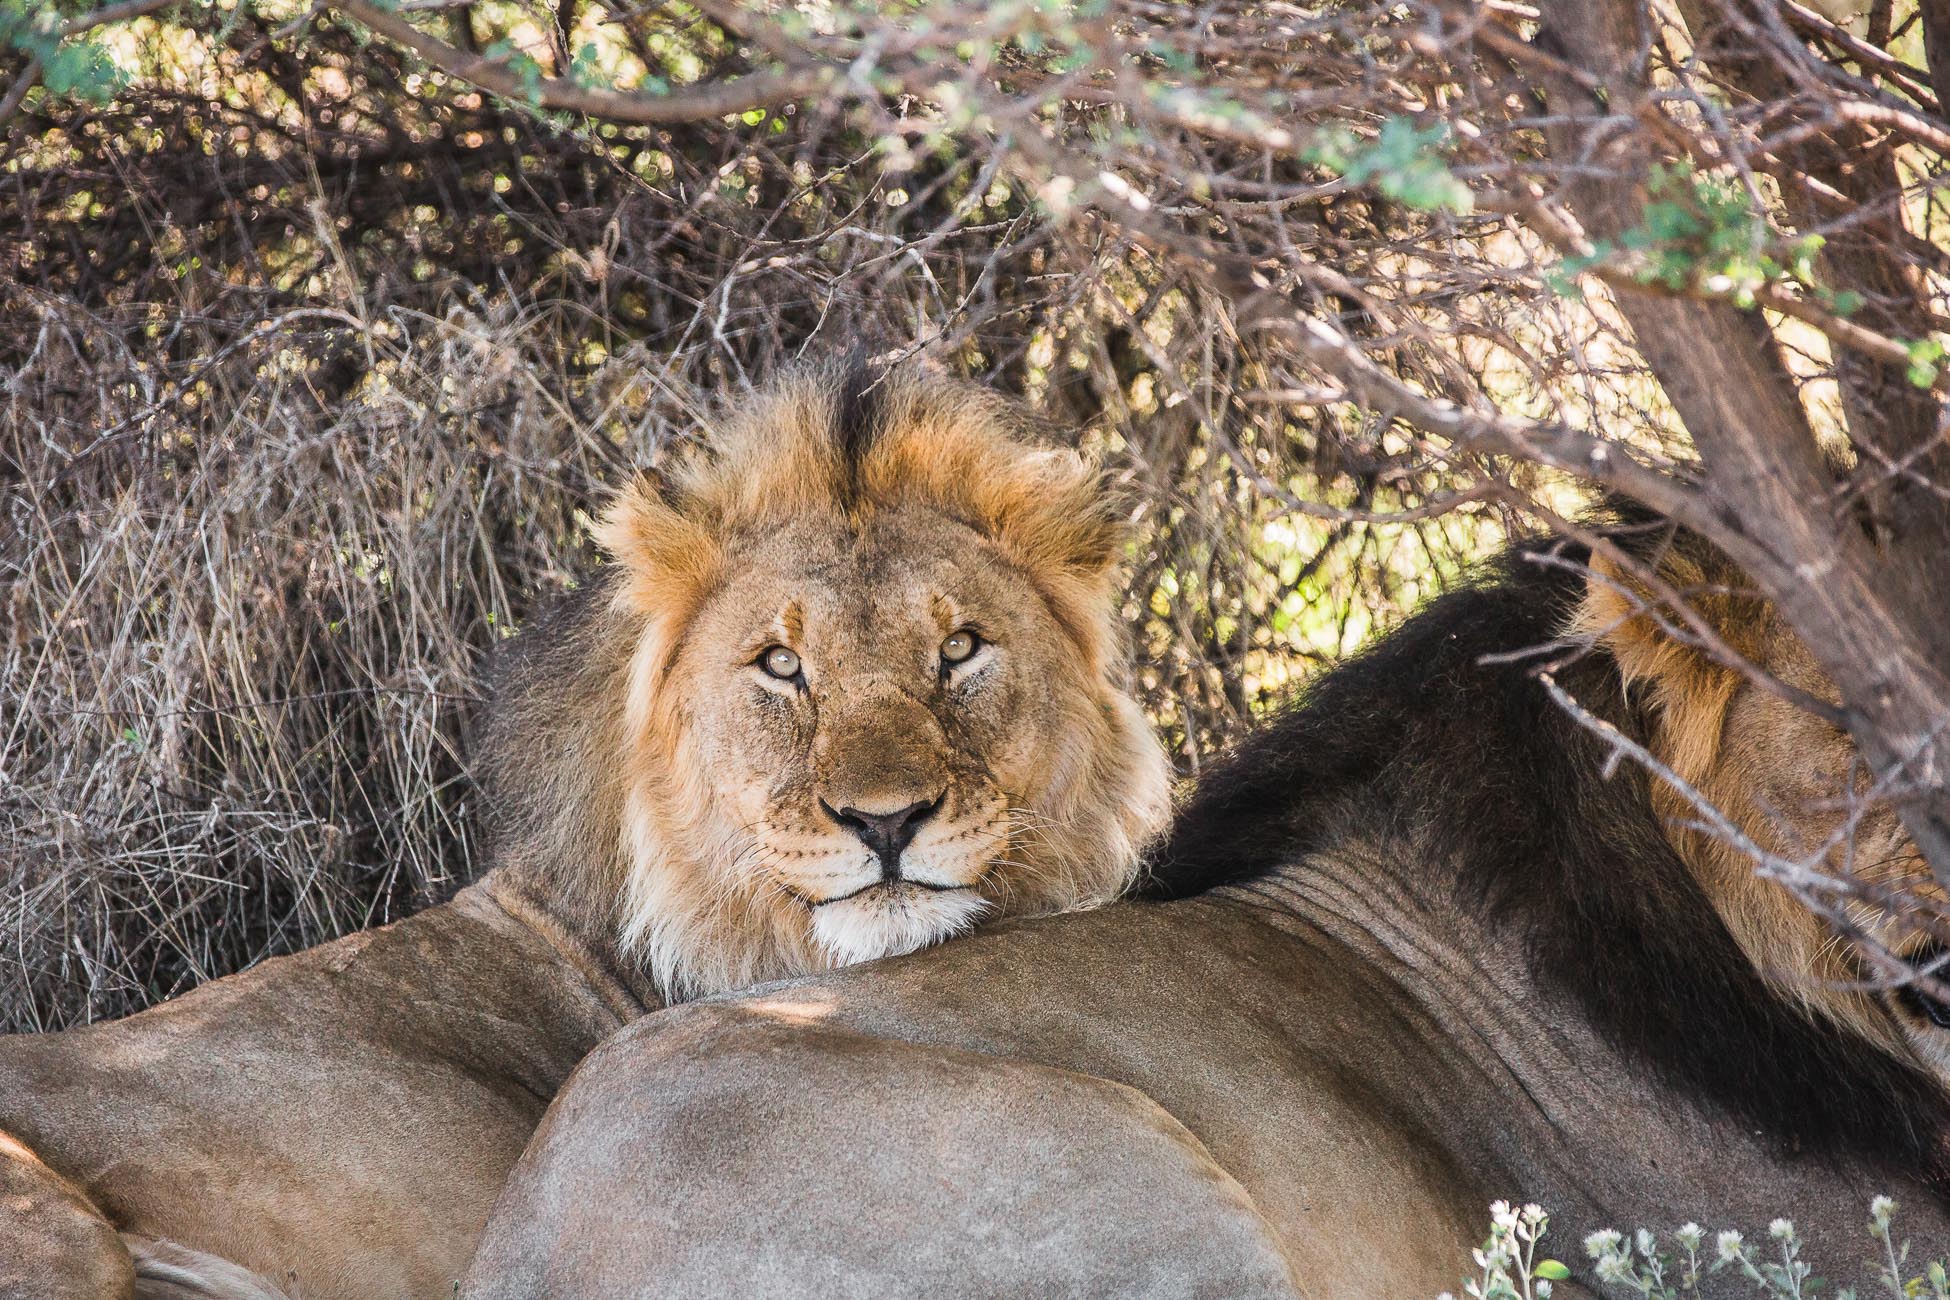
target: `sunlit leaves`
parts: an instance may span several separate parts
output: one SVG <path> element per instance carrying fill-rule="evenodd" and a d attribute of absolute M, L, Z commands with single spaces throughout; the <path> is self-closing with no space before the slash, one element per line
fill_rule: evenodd
<path fill-rule="evenodd" d="M 61 12 L 53 6 L 31 0 L 0 0 L 0 43 L 25 53 L 39 61 L 41 81 L 48 94 L 105 104 L 124 88 L 129 78 L 94 31 L 83 31 L 72 37 L 63 35 L 72 16 Z"/>
<path fill-rule="evenodd" d="M 1306 151 L 1309 160 L 1335 173 L 1353 185 L 1373 185 L 1380 193 L 1421 211 L 1467 213 L 1474 208 L 1472 196 L 1466 184 L 1453 173 L 1447 153 L 1448 129 L 1440 124 L 1420 129 L 1410 118 L 1397 116 L 1386 119 L 1374 141 L 1364 141 L 1345 128 L 1323 131 Z"/>

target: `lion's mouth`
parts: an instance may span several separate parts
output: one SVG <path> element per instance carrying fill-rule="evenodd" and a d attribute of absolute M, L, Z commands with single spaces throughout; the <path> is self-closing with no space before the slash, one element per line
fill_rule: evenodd
<path fill-rule="evenodd" d="M 964 932 L 994 910 L 994 904 L 969 885 L 951 885 L 903 878 L 877 880 L 862 888 L 818 902 L 808 909 L 813 943 L 840 964 L 904 954 Z"/>
<path fill-rule="evenodd" d="M 846 893 L 815 900 L 807 900 L 814 909 L 859 898 L 881 889 L 896 896 L 905 888 L 912 888 L 932 893 L 954 893 L 972 889 L 974 884 L 958 884 L 935 882 L 906 877 L 871 881 Z"/>

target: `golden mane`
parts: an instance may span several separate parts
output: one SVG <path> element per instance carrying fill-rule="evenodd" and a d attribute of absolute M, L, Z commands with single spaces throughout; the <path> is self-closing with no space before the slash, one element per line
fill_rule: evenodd
<path fill-rule="evenodd" d="M 1096 468 L 1078 453 L 1058 446 L 1016 406 L 989 390 L 905 372 L 886 373 L 869 394 L 848 394 L 846 373 L 817 371 L 794 377 L 720 414 L 704 438 L 679 447 L 656 476 L 641 476 L 619 493 L 602 516 L 596 539 L 631 575 L 622 597 L 641 614 L 680 625 L 739 536 L 808 515 L 853 519 L 875 510 L 920 504 L 961 520 L 1000 545 L 1039 586 L 1066 627 L 1095 659 L 1119 643 L 1105 578 L 1125 535 Z"/>
<path fill-rule="evenodd" d="M 1789 858 L 1816 852 L 1841 815 L 1833 809 L 1855 766 L 1848 742 L 1750 680 L 1740 668 L 1713 656 L 1646 587 L 1603 556 L 1592 558 L 1592 577 L 1568 630 L 1603 647 L 1615 658 L 1622 680 L 1650 706 L 1650 752 L 1757 843 Z M 1653 777 L 1650 795 L 1672 841 L 1755 968 L 1787 996 L 1905 1062 L 1915 1057 L 1885 1005 L 1862 987 L 1871 975 L 1846 944 L 1784 885 L 1756 873 L 1758 865 L 1741 846 L 1704 828 L 1691 800 L 1667 780 Z M 1729 649 L 1758 669 L 1815 694 L 1832 697 L 1833 689 L 1804 647 L 1737 567 L 1693 536 L 1676 535 L 1656 563 L 1660 580 L 1680 594 Z M 1864 873 L 1901 872 L 1901 853 L 1873 864 L 1856 864 Z"/>

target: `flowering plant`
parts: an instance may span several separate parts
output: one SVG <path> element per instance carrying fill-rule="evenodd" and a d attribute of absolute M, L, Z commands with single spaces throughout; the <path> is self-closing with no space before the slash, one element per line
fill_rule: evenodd
<path fill-rule="evenodd" d="M 1709 1250 L 1706 1231 L 1691 1221 L 1671 1231 L 1663 1242 L 1657 1233 L 1641 1227 L 1628 1235 L 1613 1228 L 1590 1233 L 1583 1242 L 1598 1289 L 1648 1300 L 1685 1300 L 1717 1293 L 1707 1282 L 1716 1275 L 1738 1275 L 1766 1300 L 1817 1300 L 1824 1285 L 1801 1258 L 1803 1246 L 1792 1221 L 1783 1217 L 1768 1224 L 1768 1245 L 1750 1244 L 1739 1230 L 1715 1233 Z M 1506 1201 L 1491 1205 L 1492 1225 L 1485 1243 L 1471 1253 L 1479 1275 L 1464 1282 L 1463 1293 L 1472 1300 L 1549 1300 L 1553 1283 L 1571 1277 L 1569 1268 L 1553 1258 L 1537 1258 L 1538 1243 L 1548 1230 L 1548 1213 L 1533 1203 L 1514 1211 Z M 1858 1295 L 1885 1294 L 1900 1300 L 1950 1300 L 1950 1273 L 1940 1259 L 1915 1267 L 1909 1263 L 1909 1242 L 1897 1240 L 1892 1225 L 1897 1203 L 1885 1195 L 1872 1200 L 1867 1232 L 1878 1247 L 1874 1278 L 1862 1288 L 1844 1287 L 1832 1293 L 1832 1300 L 1857 1300 Z M 1455 1300 L 1448 1292 L 1439 1300 Z"/>

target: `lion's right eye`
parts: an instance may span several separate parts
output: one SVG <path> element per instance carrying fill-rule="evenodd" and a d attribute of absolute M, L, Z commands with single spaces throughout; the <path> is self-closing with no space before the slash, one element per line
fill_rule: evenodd
<path fill-rule="evenodd" d="M 799 677 L 802 667 L 800 658 L 794 651 L 782 646 L 773 646 L 764 651 L 759 658 L 760 666 L 770 675 L 783 681 L 793 681 Z"/>

